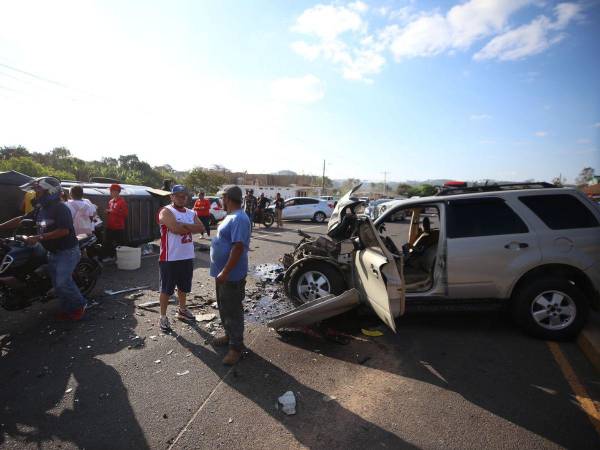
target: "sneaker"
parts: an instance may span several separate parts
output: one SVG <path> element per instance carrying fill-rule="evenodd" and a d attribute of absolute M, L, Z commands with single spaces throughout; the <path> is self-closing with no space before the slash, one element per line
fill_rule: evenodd
<path fill-rule="evenodd" d="M 159 321 L 160 330 L 165 333 L 170 333 L 172 330 L 168 317 L 164 316 L 166 317 L 161 317 Z"/>
<path fill-rule="evenodd" d="M 194 322 L 195 320 L 195 316 L 186 308 L 178 308 L 177 316 L 176 316 L 179 320 L 187 322 Z"/>
<path fill-rule="evenodd" d="M 230 348 L 228 352 L 224 358 L 223 358 L 222 362 L 224 365 L 231 366 L 235 365 L 240 359 L 241 357 L 241 352 L 232 348 Z"/>

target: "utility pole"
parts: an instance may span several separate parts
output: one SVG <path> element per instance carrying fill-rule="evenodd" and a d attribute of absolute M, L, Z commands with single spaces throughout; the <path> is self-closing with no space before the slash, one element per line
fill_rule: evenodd
<path fill-rule="evenodd" d="M 322 188 L 321 195 L 325 195 L 325 172 L 326 162 L 324 158 L 323 163 L 322 181 Z"/>
<path fill-rule="evenodd" d="M 385 172 L 382 172 L 384 176 L 383 191 L 384 198 L 387 194 L 387 176 L 388 172 L 387 171 L 383 171 Z"/>

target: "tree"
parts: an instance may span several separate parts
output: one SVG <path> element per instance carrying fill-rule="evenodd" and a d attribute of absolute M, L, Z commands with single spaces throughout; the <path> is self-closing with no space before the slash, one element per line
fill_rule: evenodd
<path fill-rule="evenodd" d="M 579 186 L 588 184 L 593 178 L 595 175 L 595 169 L 591 167 L 586 167 L 582 169 L 580 173 L 575 180 L 576 184 Z"/>
<path fill-rule="evenodd" d="M 409 194 L 412 188 L 412 186 L 408 184 L 404 183 L 399 183 L 396 189 L 396 193 L 399 195 L 405 196 L 409 196 Z"/>
<path fill-rule="evenodd" d="M 7 147 L 0 148 L 0 160 L 6 160 L 11 158 L 20 157 L 27 157 L 31 155 L 26 148 L 21 146 L 11 147 Z"/>
<path fill-rule="evenodd" d="M 195 192 L 203 190 L 208 193 L 216 193 L 225 182 L 225 177 L 214 171 L 205 169 L 200 167 L 196 167 L 190 171 L 183 181 L 184 185 L 191 191 Z"/>
<path fill-rule="evenodd" d="M 411 188 L 408 192 L 408 193 L 410 197 L 415 196 L 423 197 L 427 196 L 431 196 L 437 193 L 437 189 L 435 186 L 428 184 L 422 184 L 422 185 L 411 187 Z"/>
<path fill-rule="evenodd" d="M 14 170 L 32 177 L 49 176 L 53 176 L 61 180 L 69 180 L 74 178 L 73 174 L 40 164 L 28 156 L 23 156 L 19 157 L 15 157 L 7 160 L 0 160 L 0 171 L 5 171 Z"/>
<path fill-rule="evenodd" d="M 552 179 L 551 183 L 558 187 L 562 187 L 566 181 L 566 178 L 561 175 L 558 176 Z"/>
<path fill-rule="evenodd" d="M 355 178 L 348 178 L 348 179 L 344 181 L 342 185 L 340 186 L 339 191 L 342 195 L 346 194 L 349 191 L 354 187 L 360 183 L 360 180 Z"/>

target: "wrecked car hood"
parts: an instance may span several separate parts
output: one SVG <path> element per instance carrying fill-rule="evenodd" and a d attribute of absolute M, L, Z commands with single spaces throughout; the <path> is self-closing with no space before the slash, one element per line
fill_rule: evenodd
<path fill-rule="evenodd" d="M 358 184 L 347 193 L 338 201 L 330 218 L 328 224 L 328 234 L 330 235 L 336 231 L 336 230 L 341 224 L 345 214 L 346 208 L 351 207 L 355 207 L 360 204 L 365 202 L 353 196 L 353 195 L 363 184 Z"/>

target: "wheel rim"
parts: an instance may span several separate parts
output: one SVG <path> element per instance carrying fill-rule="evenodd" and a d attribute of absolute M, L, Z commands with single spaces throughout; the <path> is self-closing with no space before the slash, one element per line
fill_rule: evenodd
<path fill-rule="evenodd" d="M 319 222 L 323 222 L 325 219 L 325 215 L 322 213 L 317 213 L 315 217 L 316 221 Z"/>
<path fill-rule="evenodd" d="M 536 323 L 543 328 L 550 330 L 558 330 L 563 329 L 572 324 L 575 319 L 577 312 L 575 302 L 568 295 L 561 291 L 551 290 L 542 293 L 535 298 L 531 306 L 531 314 Z"/>
<path fill-rule="evenodd" d="M 301 300 L 306 301 L 316 300 L 331 294 L 331 284 L 327 277 L 322 273 L 318 271 L 307 271 L 299 277 L 297 284 L 297 293 Z"/>

